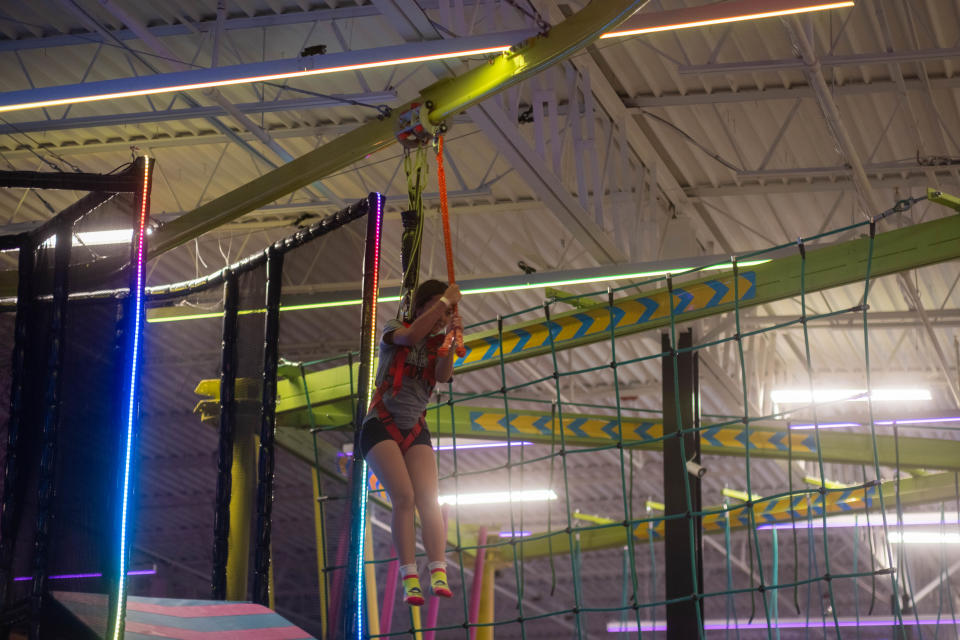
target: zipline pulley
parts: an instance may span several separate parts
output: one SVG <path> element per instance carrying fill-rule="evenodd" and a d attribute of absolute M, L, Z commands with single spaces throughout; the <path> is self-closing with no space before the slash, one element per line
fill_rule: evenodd
<path fill-rule="evenodd" d="M 415 149 L 433 144 L 435 140 L 447 130 L 446 123 L 433 124 L 428 114 L 433 107 L 432 101 L 426 101 L 422 103 L 412 103 L 410 109 L 399 114 L 397 118 L 397 125 L 396 136 L 399 143 L 406 149 Z"/>

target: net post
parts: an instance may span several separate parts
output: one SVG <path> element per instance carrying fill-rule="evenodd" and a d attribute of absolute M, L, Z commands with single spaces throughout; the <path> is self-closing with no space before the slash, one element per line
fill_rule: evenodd
<path fill-rule="evenodd" d="M 700 458 L 699 434 L 694 430 L 699 420 L 699 384 L 697 376 L 696 356 L 691 350 L 693 339 L 691 330 L 680 334 L 675 350 L 669 333 L 662 334 L 663 357 L 662 362 L 663 426 L 663 469 L 665 520 L 664 538 L 667 640 L 687 640 L 703 637 L 702 621 L 697 611 L 699 585 L 703 584 L 701 528 L 699 513 L 701 509 L 701 474 L 688 473 L 688 463 L 694 463 L 699 470 Z M 684 474 L 689 474 L 689 504 L 686 496 Z M 693 522 L 692 531 L 689 522 L 691 517 Z M 672 407 L 679 407 L 679 413 Z"/>

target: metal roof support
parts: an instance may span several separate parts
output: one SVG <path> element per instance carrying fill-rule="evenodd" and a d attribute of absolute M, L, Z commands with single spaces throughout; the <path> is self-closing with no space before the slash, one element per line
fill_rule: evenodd
<path fill-rule="evenodd" d="M 221 68 L 199 71 L 192 71 L 162 42 L 156 37 L 141 23 L 111 0 L 98 0 L 102 6 L 125 24 L 152 50 L 181 73 L 188 74 L 215 72 Z M 216 103 L 244 128 L 256 137 L 282 159 L 286 162 L 293 160 L 293 156 L 282 147 L 265 131 L 251 120 L 239 109 L 215 89 L 204 90 L 204 96 Z M 314 188 L 341 208 L 346 202 L 322 183 L 318 181 L 313 184 Z M 112 80 L 104 81 L 106 83 L 133 84 L 141 79 Z M 170 74 L 156 74 L 145 77 L 150 81 L 157 80 L 162 81 Z M 59 87 L 58 90 L 73 91 L 72 87 Z M 194 107 L 193 99 L 185 95 Z M 274 169 L 277 164 L 267 161 Z M 214 117 L 210 121 L 217 121 Z"/>
<path fill-rule="evenodd" d="M 601 264 L 623 262 L 626 257 L 600 226 L 593 222 L 589 213 L 570 193 L 556 173 L 551 170 L 519 133 L 515 118 L 511 118 L 501 106 L 492 100 L 468 109 L 467 113 L 499 152 L 505 156 L 524 181 L 584 248 Z M 417 3 L 411 0 L 374 0 L 374 3 L 395 27 L 402 37 L 409 42 L 436 41 L 444 38 Z M 442 78 L 444 68 L 439 64 L 432 67 L 434 74 Z"/>
<path fill-rule="evenodd" d="M 840 148 L 852 170 L 853 180 L 861 200 L 861 206 L 866 217 L 871 218 L 884 210 L 869 181 L 861 158 L 843 121 L 825 78 L 814 47 L 800 21 L 794 17 L 786 22 L 790 36 L 806 64 L 805 72 L 816 96 L 830 131 Z M 907 303 L 916 309 L 924 326 L 938 365 L 956 406 L 960 408 L 960 391 L 949 373 L 951 368 L 934 330 L 926 315 L 920 294 L 913 282 L 902 271 L 897 277 Z"/>
<path fill-rule="evenodd" d="M 857 66 L 876 64 L 891 64 L 901 62 L 906 63 L 960 57 L 960 47 L 897 52 L 884 52 L 835 56 L 824 56 L 819 60 L 822 67 Z M 806 65 L 802 60 L 792 59 L 748 61 L 731 63 L 716 63 L 700 65 L 679 65 L 676 70 L 682 75 L 694 75 L 744 73 L 801 69 Z M 789 18 L 790 22 L 798 21 L 798 17 Z"/>
<path fill-rule="evenodd" d="M 20 134 L 34 132 L 102 127 L 172 121 L 177 120 L 214 117 L 227 115 L 226 110 L 219 106 L 199 107 L 127 113 L 44 120 L 0 125 L 0 135 Z M 234 104 L 234 107 L 243 113 L 268 113 L 329 107 L 341 107 L 350 102 L 359 102 L 364 104 L 377 105 L 396 99 L 396 91 L 388 91 L 311 97 L 306 98 Z"/>
<path fill-rule="evenodd" d="M 550 37 L 524 42 L 513 51 L 493 57 L 490 61 L 454 78 L 440 82 L 423 90 L 415 102 L 430 101 L 435 105 L 429 116 L 434 123 L 438 123 L 569 56 L 623 20 L 643 4 L 643 0 L 607 0 L 588 4 L 584 9 L 551 30 Z M 394 121 L 384 118 L 367 124 L 202 206 L 157 230 L 152 245 L 154 257 L 216 227 L 277 199 L 321 177 L 326 176 L 394 143 L 396 139 Z M 409 103 L 397 109 L 402 113 L 410 108 Z"/>

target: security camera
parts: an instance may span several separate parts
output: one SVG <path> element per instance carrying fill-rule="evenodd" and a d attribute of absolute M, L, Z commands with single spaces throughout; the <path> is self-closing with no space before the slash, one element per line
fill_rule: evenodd
<path fill-rule="evenodd" d="M 707 469 L 696 462 L 692 460 L 686 461 L 686 469 L 688 473 L 697 477 L 697 478 L 701 478 L 707 473 Z"/>

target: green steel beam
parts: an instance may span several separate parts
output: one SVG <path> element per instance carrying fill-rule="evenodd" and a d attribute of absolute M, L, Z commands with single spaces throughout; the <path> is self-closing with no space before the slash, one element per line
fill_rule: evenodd
<path fill-rule="evenodd" d="M 887 481 L 880 484 L 820 492 L 816 489 L 803 494 L 763 498 L 751 503 L 711 509 L 702 519 L 703 532 L 709 534 L 722 534 L 728 523 L 731 531 L 750 527 L 750 509 L 755 525 L 790 522 L 793 518 L 799 527 L 805 528 L 808 516 L 816 523 L 825 512 L 827 516 L 879 510 L 881 502 L 888 511 L 896 509 L 897 481 Z M 518 552 L 524 560 L 556 554 L 570 553 L 571 536 L 565 530 L 536 534 L 489 550 L 494 556 L 491 560 L 498 563 L 512 563 L 512 553 Z M 899 505 L 909 506 L 956 500 L 955 473 L 941 473 L 925 477 L 905 479 L 899 482 Z M 574 529 L 580 551 L 589 551 L 620 547 L 626 544 L 628 526 L 622 520 L 608 525 L 602 524 Z M 640 541 L 663 540 L 664 519 L 654 517 L 646 521 L 629 525 L 635 538 Z M 874 515 L 871 522 L 875 523 L 878 516 Z"/>
<path fill-rule="evenodd" d="M 468 352 L 455 363 L 457 373 L 499 364 L 501 360 L 512 361 L 550 353 L 552 336 L 553 349 L 561 350 L 610 339 L 612 320 L 614 333 L 619 336 L 670 326 L 671 321 L 681 323 L 744 308 L 844 285 L 864 282 L 869 261 L 871 277 L 877 277 L 954 259 L 960 257 L 960 215 L 949 217 L 876 235 L 871 258 L 869 238 L 862 238 L 806 252 L 805 284 L 801 290 L 801 257 L 798 253 L 739 270 L 736 282 L 732 273 L 683 281 L 675 277 L 672 292 L 665 286 L 641 294 L 615 299 L 612 306 L 604 305 L 552 315 L 550 326 L 545 319 L 504 327 L 502 337 L 494 330 L 472 334 L 464 341 Z"/>
<path fill-rule="evenodd" d="M 535 74 L 581 49 L 624 20 L 644 4 L 646 0 L 603 0 L 589 3 L 584 9 L 552 28 L 547 35 L 533 38 L 457 77 L 443 80 L 423 89 L 418 98 L 394 110 L 392 116 L 366 124 L 222 196 L 211 201 L 157 229 L 151 240 L 149 256 L 153 258 L 187 241 L 344 168 L 396 142 L 397 116 L 410 110 L 413 104 L 433 104 L 428 117 L 435 124 Z"/>

